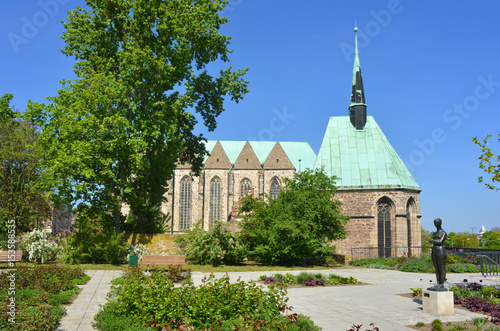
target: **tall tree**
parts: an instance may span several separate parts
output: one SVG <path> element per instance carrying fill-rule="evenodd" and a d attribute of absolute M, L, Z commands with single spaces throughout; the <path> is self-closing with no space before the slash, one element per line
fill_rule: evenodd
<path fill-rule="evenodd" d="M 249 254 L 264 263 L 284 265 L 293 264 L 302 264 L 309 258 L 325 258 L 335 250 L 330 241 L 346 238 L 347 233 L 344 227 L 349 218 L 341 213 L 339 201 L 335 199 L 335 177 L 330 177 L 322 170 L 317 169 L 313 171 L 309 169 L 297 174 L 293 180 L 285 178 L 283 188 L 276 199 L 259 200 L 250 196 L 243 199 L 242 206 L 242 212 L 249 212 L 242 224 L 241 237 L 242 241 L 250 250 Z"/>
<path fill-rule="evenodd" d="M 42 140 L 49 152 L 47 176 L 64 200 L 92 206 L 89 210 L 97 215 L 113 214 L 115 230 L 120 232 L 121 205 L 127 203 L 136 222 L 138 232 L 156 232 L 161 218 L 160 206 L 177 161 L 190 163 L 194 172 L 199 172 L 206 152 L 203 135 L 192 133 L 199 116 L 210 131 L 216 128 L 216 118 L 223 110 L 223 103 L 227 95 L 237 103 L 248 90 L 243 76 L 247 70 L 233 70 L 230 66 L 213 77 L 208 66 L 213 61 L 228 62 L 230 37 L 220 34 L 218 29 L 229 20 L 218 13 L 227 5 L 227 0 L 172 0 L 168 1 L 134 0 L 86 0 L 89 9 L 78 8 L 70 12 L 63 37 L 66 43 L 63 53 L 76 59 L 74 70 L 78 79 L 66 81 L 57 96 L 49 98 L 50 104 L 29 104 L 27 117 L 42 128 Z"/>
<path fill-rule="evenodd" d="M 483 176 L 478 177 L 478 182 L 484 183 L 487 188 L 498 191 L 500 189 L 497 185 L 498 182 L 500 182 L 500 154 L 495 154 L 489 146 L 489 140 L 493 137 L 490 135 L 486 135 L 484 139 L 481 141 L 476 137 L 473 138 L 474 143 L 480 147 L 482 153 L 479 158 L 479 166 L 490 178 L 491 183 L 485 182 Z M 500 142 L 500 130 L 498 136 L 498 142 Z"/>
<path fill-rule="evenodd" d="M 44 155 L 43 149 L 36 145 L 37 135 L 36 130 L 19 119 L 19 112 L 9 107 L 13 95 L 9 93 L 3 95 L 0 99 L 0 232 L 5 232 L 8 220 L 15 220 L 18 231 L 28 231 L 34 227 L 38 218 L 47 219 L 51 213 L 51 207 L 46 193 L 41 182 L 42 169 L 40 168 Z"/>

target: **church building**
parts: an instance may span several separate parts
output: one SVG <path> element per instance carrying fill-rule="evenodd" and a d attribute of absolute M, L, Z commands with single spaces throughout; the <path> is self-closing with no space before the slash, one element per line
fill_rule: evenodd
<path fill-rule="evenodd" d="M 255 141 L 208 141 L 206 147 L 210 154 L 204 161 L 204 167 L 199 177 L 191 173 L 189 165 L 179 165 L 169 185 L 168 201 L 162 210 L 171 214 L 174 233 L 183 232 L 199 219 L 204 219 L 204 226 L 207 230 L 213 220 L 230 221 L 238 217 L 239 200 L 247 194 L 263 197 L 265 192 L 272 197 L 278 195 L 284 178 L 293 178 L 297 172 L 310 168 L 323 168 L 328 175 L 338 177 L 336 198 L 342 202 L 343 214 L 351 217 L 346 227 L 348 234 L 347 238 L 334 243 L 339 254 L 351 255 L 356 248 L 371 248 L 363 255 L 376 256 L 388 256 L 406 254 L 416 253 L 416 247 L 421 245 L 420 208 L 420 193 L 421 189 L 372 116 L 368 116 L 358 51 L 356 34 L 355 55 L 350 103 L 348 116 L 330 117 L 318 155 L 312 149 L 307 142 Z"/>

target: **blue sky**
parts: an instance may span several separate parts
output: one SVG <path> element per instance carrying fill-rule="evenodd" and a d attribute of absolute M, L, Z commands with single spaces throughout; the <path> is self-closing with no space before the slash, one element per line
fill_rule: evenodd
<path fill-rule="evenodd" d="M 421 197 L 422 226 L 433 231 L 432 219 L 439 217 L 443 219 L 443 228 L 448 231 L 478 231 L 483 224 L 487 230 L 500 225 L 500 192 L 492 191 L 477 183 L 479 149 L 471 142 L 474 136 L 496 135 L 500 129 L 500 41 L 498 37 L 500 1 L 461 2 L 448 0 L 438 2 L 402 0 L 364 1 L 232 0 L 223 13 L 232 20 L 221 29 L 222 33 L 232 36 L 230 64 L 237 68 L 250 68 L 248 75 L 250 93 L 238 104 L 226 102 L 226 110 L 218 119 L 218 128 L 213 132 L 205 132 L 201 126 L 197 128 L 209 139 L 305 141 L 318 153 L 329 116 L 347 116 L 353 63 L 354 21 L 359 29 L 359 51 L 369 115 L 373 116 L 422 188 Z M 61 79 L 72 78 L 73 59 L 63 56 L 62 23 L 67 11 L 85 3 L 79 0 L 42 0 L 38 1 L 9 1 L 4 3 L 0 31 L 0 94 L 10 92 L 14 94 L 13 104 L 23 111 L 29 99 L 42 103 L 47 96 L 55 95 Z M 500 146 L 496 142 L 492 146 L 500 154 Z"/>

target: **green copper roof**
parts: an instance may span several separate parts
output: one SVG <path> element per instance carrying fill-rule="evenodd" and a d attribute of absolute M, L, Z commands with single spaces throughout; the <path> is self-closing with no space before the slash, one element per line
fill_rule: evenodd
<path fill-rule="evenodd" d="M 296 169 L 296 171 L 302 171 L 306 169 L 313 169 L 315 162 L 316 158 L 316 154 L 307 142 L 280 142 L 281 146 Z"/>
<path fill-rule="evenodd" d="M 421 189 L 372 116 L 368 116 L 366 125 L 363 130 L 356 130 L 350 122 L 349 116 L 331 117 L 323 139 L 314 168 L 323 168 L 330 175 L 338 176 L 337 186 L 339 190 L 356 189 L 388 189 L 401 188 L 419 190 Z"/>
<path fill-rule="evenodd" d="M 307 168 L 313 168 L 316 159 L 316 155 L 315 153 L 307 142 L 280 142 L 281 146 L 297 171 L 305 170 Z M 260 163 L 264 165 L 264 163 L 274 147 L 277 141 L 249 141 L 249 142 L 257 157 Z M 220 141 L 221 145 L 228 157 L 231 163 L 234 164 L 237 158 L 241 152 L 246 142 L 247 141 Z M 209 152 L 211 152 L 217 142 L 216 140 L 210 140 L 206 142 L 206 147 Z M 206 155 L 204 162 L 206 162 L 207 157 Z"/>

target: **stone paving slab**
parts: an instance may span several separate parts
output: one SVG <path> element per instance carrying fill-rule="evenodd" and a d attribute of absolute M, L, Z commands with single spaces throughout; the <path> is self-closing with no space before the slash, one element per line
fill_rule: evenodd
<path fill-rule="evenodd" d="M 435 315 L 423 312 L 421 302 L 397 295 L 404 293 L 411 293 L 409 287 L 427 287 L 435 281 L 435 276 L 431 274 L 405 273 L 397 271 L 360 268 L 336 268 L 322 271 L 313 271 L 325 274 L 331 273 L 346 277 L 352 276 L 368 285 L 312 288 L 288 288 L 289 305 L 294 307 L 293 312 L 300 313 L 310 316 L 315 323 L 326 331 L 342 331 L 350 329 L 353 324 L 363 324 L 362 330 L 369 328 L 371 322 L 382 331 L 398 330 L 412 330 L 407 325 L 414 325 L 418 322 L 429 323 L 438 318 L 444 322 L 451 321 L 465 321 L 481 315 L 462 310 L 456 309 L 454 315 Z M 113 279 L 122 275 L 122 271 L 114 271 L 92 270 L 86 272 L 91 278 L 75 301 L 67 309 L 67 314 L 62 319 L 57 331 L 83 331 L 94 330 L 91 324 L 95 315 L 99 310 L 99 304 L 106 303 L 106 295 L 111 287 L 109 282 Z M 481 281 L 486 284 L 499 283 L 498 278 L 484 278 L 479 274 L 447 274 L 450 283 L 462 282 L 464 278 L 473 281 Z M 215 273 L 216 278 L 228 274 L 232 282 L 257 280 L 264 272 L 233 272 L 229 273 Z M 202 279 L 209 275 L 199 272 L 192 272 L 192 278 L 195 285 L 199 285 Z M 288 271 L 292 274 L 297 275 L 302 271 Z M 277 272 L 267 272 L 269 276 Z"/>

